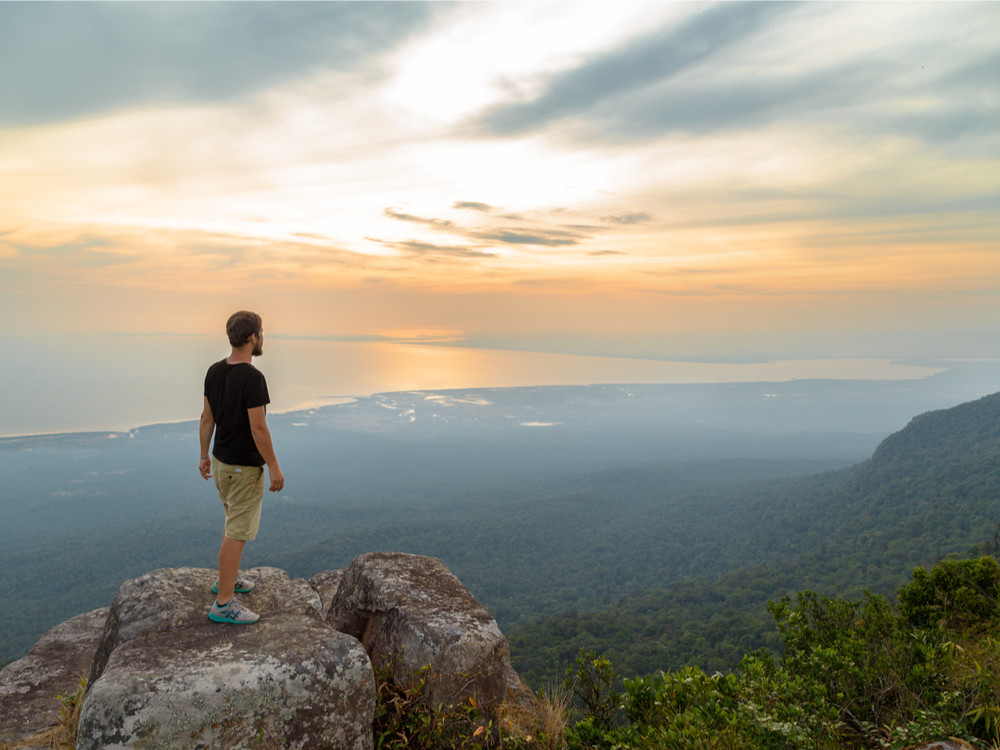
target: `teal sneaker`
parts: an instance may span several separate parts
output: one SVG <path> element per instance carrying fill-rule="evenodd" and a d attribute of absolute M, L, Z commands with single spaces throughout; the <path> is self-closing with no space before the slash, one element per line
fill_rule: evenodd
<path fill-rule="evenodd" d="M 214 622 L 234 624 L 251 624 L 259 621 L 259 615 L 253 612 L 234 598 L 225 605 L 221 607 L 216 600 L 209 613 L 209 619 Z"/>
<path fill-rule="evenodd" d="M 235 584 L 234 593 L 248 593 L 254 590 L 255 586 L 253 582 L 238 578 Z M 211 588 L 212 593 L 217 594 L 219 593 L 218 585 L 219 585 L 217 580 Z"/>

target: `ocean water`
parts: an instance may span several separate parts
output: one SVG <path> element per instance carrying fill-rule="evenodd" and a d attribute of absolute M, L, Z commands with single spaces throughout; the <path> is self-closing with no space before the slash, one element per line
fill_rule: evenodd
<path fill-rule="evenodd" d="M 437 345 L 303 340 L 273 336 L 266 338 L 264 355 L 254 361 L 267 377 L 272 401 L 269 411 L 285 412 L 345 402 L 355 397 L 394 391 L 613 383 L 692 383 L 785 381 L 793 379 L 917 380 L 940 372 L 938 368 L 879 359 L 838 359 L 735 363 L 702 363 L 482 349 Z M 229 345 L 213 337 L 168 335 L 134 336 L 91 334 L 46 339 L 0 339 L 5 354 L 0 376 L 0 436 L 89 431 L 125 431 L 142 425 L 197 419 L 201 412 L 203 375 L 209 364 L 228 355 Z"/>

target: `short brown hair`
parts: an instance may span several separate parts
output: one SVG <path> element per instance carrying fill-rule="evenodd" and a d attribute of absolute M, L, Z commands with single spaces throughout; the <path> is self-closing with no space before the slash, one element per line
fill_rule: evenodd
<path fill-rule="evenodd" d="M 226 325 L 226 330 L 230 343 L 234 347 L 240 347 L 247 343 L 252 335 L 262 333 L 262 320 L 259 314 L 248 311 L 239 311 L 230 316 Z"/>

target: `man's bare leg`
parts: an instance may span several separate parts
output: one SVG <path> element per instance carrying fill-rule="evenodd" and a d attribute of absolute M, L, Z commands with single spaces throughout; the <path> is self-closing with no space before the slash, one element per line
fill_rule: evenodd
<path fill-rule="evenodd" d="M 245 541 L 232 539 L 224 535 L 220 546 L 218 562 L 219 574 L 217 601 L 220 606 L 227 604 L 233 597 Z"/>

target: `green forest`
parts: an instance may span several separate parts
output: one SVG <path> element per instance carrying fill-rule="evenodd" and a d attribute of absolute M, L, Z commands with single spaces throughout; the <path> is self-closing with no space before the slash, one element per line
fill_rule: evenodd
<path fill-rule="evenodd" d="M 777 652 L 781 637 L 766 606 L 804 589 L 830 596 L 894 595 L 916 569 L 942 560 L 996 552 L 1000 505 L 1000 400 L 1000 394 L 922 415 L 880 443 L 867 460 L 847 465 L 824 449 L 808 452 L 806 439 L 729 435 L 729 454 L 664 459 L 663 444 L 640 453 L 633 428 L 569 445 L 570 433 L 523 443 L 494 441 L 481 444 L 451 435 L 407 441 L 352 434 L 337 444 L 337 459 L 346 467 L 394 466 L 374 489 L 361 492 L 361 480 L 344 469 L 336 485 L 269 502 L 260 539 L 249 548 L 244 564 L 280 566 L 296 577 L 344 567 L 360 552 L 389 549 L 439 557 L 494 614 L 511 644 L 514 666 L 533 686 L 560 680 L 581 649 L 605 655 L 623 674 L 647 676 L 696 664 L 708 673 L 733 671 L 746 653 L 762 647 Z M 158 567 L 213 566 L 217 544 L 217 508 L 192 493 L 175 490 L 173 452 L 189 454 L 190 425 L 169 425 L 105 449 L 81 437 L 72 452 L 37 441 L 30 452 L 2 454 L 11 460 L 8 485 L 30 487 L 45 501 L 3 510 L 12 521 L 1 533 L 0 658 L 17 658 L 50 626 L 82 611 L 109 604 L 120 581 Z M 294 448 L 285 473 L 328 458 L 329 443 L 295 442 L 293 432 L 284 437 Z M 52 465 L 52 455 L 71 456 L 62 478 L 35 469 Z M 604 441 L 614 441 L 621 455 L 602 461 Z M 149 467 L 138 476 L 121 468 L 144 460 Z M 92 488 L 90 495 L 69 496 L 62 488 Z M 53 533 L 63 541 L 54 549 L 47 543 Z M 549 453 L 543 439 L 562 446 Z M 167 459 L 148 461 L 152 449 Z"/>
<path fill-rule="evenodd" d="M 713 674 L 696 665 L 622 679 L 614 663 L 604 655 L 580 649 L 563 683 L 575 701 L 569 724 L 559 735 L 536 728 L 532 741 L 544 747 L 577 750 L 618 750 L 759 748 L 770 749 L 902 748 L 956 737 L 979 749 L 1000 747 L 1000 569 L 992 556 L 975 559 L 943 561 L 929 571 L 921 567 L 893 598 L 869 593 L 858 599 L 832 598 L 807 591 L 768 604 L 781 645 L 777 654 L 763 648 L 743 655 L 735 671 Z M 520 735 L 509 747 L 531 746 Z"/>
<path fill-rule="evenodd" d="M 905 583 L 911 570 L 946 558 L 1000 553 L 1000 397 L 993 396 L 949 410 L 921 415 L 905 429 L 885 439 L 867 463 L 822 475 L 760 485 L 755 493 L 769 493 L 760 510 L 771 517 L 775 538 L 753 531 L 780 559 L 713 578 L 686 579 L 668 587 L 621 598 L 610 606 L 584 612 L 568 611 L 512 628 L 508 635 L 519 671 L 537 684 L 557 677 L 579 647 L 608 655 L 628 674 L 647 674 L 695 663 L 710 671 L 734 669 L 748 649 L 776 646 L 778 635 L 766 612 L 767 602 L 804 588 L 852 597 L 871 592 L 889 595 Z"/>

